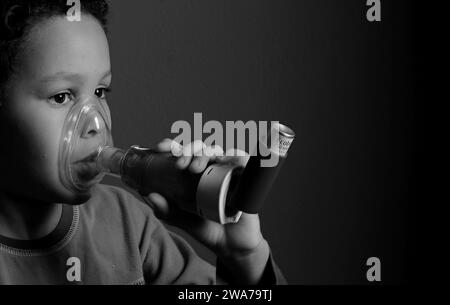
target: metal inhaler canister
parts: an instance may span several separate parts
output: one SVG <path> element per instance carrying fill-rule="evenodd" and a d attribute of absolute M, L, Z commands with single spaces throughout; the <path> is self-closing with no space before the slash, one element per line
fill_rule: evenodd
<path fill-rule="evenodd" d="M 279 123 L 273 125 L 268 139 L 259 139 L 258 146 L 250 158 L 239 180 L 238 185 L 230 200 L 230 205 L 238 210 L 251 214 L 257 214 L 264 202 L 287 156 L 287 153 L 295 137 L 293 130 L 286 126 Z M 273 164 L 267 162 L 267 155 L 278 161 Z M 268 140 L 270 140 L 270 148 L 267 147 Z"/>
<path fill-rule="evenodd" d="M 149 148 L 145 148 L 138 146 L 133 146 L 126 151 L 111 147 L 106 147 L 98 155 L 97 162 L 98 171 L 120 176 L 123 183 L 136 190 L 144 197 L 152 193 L 158 193 L 165 197 L 169 202 L 176 202 L 181 209 L 204 217 L 220 223 L 237 222 L 242 212 L 227 209 L 225 204 L 232 184 L 232 179 L 240 168 L 233 165 L 223 165 L 215 164 L 211 165 L 203 172 L 198 174 L 185 170 L 179 169 L 176 164 L 177 158 L 170 153 L 161 153 Z"/>

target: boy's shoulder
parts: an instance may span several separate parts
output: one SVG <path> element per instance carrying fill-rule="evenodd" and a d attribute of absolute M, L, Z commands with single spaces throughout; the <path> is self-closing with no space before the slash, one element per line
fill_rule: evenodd
<path fill-rule="evenodd" d="M 93 202 L 91 201 L 103 200 L 107 199 L 108 200 L 118 201 L 119 202 L 133 198 L 137 200 L 133 194 L 124 188 L 116 186 L 104 184 L 98 184 L 92 188 L 91 193 L 92 196 L 86 204 Z"/>
<path fill-rule="evenodd" d="M 130 192 L 123 188 L 115 186 L 102 184 L 99 184 L 92 189 L 92 196 L 87 202 L 80 206 L 80 211 L 90 218 L 94 218 L 97 220 L 103 219 L 108 222 L 116 220 L 139 223 L 143 223 L 147 222 L 149 218 L 155 218 L 152 209 Z"/>
<path fill-rule="evenodd" d="M 88 202 L 84 203 L 86 204 L 93 203 L 97 203 L 113 207 L 117 205 L 122 205 L 130 202 L 131 201 L 138 203 L 138 207 L 142 208 L 147 206 L 132 193 L 124 188 L 116 186 L 104 184 L 98 184 L 92 189 L 91 193 L 92 195 Z"/>

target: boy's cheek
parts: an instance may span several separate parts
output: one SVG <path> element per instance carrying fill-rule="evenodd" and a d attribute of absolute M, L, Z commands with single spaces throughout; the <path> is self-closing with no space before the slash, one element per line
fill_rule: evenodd
<path fill-rule="evenodd" d="M 63 185 L 59 176 L 59 170 L 57 158 L 58 154 L 50 152 L 45 153 L 44 148 L 40 147 L 37 142 L 35 152 L 26 156 L 22 154 L 15 162 L 9 162 L 7 166 L 7 172 L 10 173 L 5 186 L 11 191 L 16 193 L 21 196 L 24 195 L 29 198 L 41 202 L 53 203 L 82 204 L 90 198 L 89 193 L 83 194 L 74 193 Z"/>
<path fill-rule="evenodd" d="M 59 177 L 59 148 L 62 138 L 61 134 L 64 122 L 64 117 L 41 109 L 34 109 L 23 109 L 18 113 L 11 113 L 9 125 L 2 121 L 2 129 L 0 132 L 2 136 L 1 163 L 2 172 L 7 174 L 8 187 L 12 190 L 25 192 L 32 197 L 41 197 L 35 199 L 46 200 L 65 199 L 69 201 L 74 200 L 73 195 L 70 191 L 66 190 L 62 184 Z"/>
<path fill-rule="evenodd" d="M 42 186 L 48 190 L 48 196 L 46 199 L 63 203 L 72 204 L 82 204 L 90 198 L 89 194 L 83 194 L 75 193 L 68 189 L 64 186 L 60 177 L 60 171 L 65 169 L 61 168 L 61 165 L 59 161 L 60 153 L 60 145 L 62 140 L 62 127 L 64 122 L 54 119 L 51 124 L 45 126 L 40 129 L 42 131 L 35 135 L 32 141 L 36 150 L 33 156 L 33 163 L 36 165 L 29 164 L 33 172 L 34 180 L 38 185 L 42 183 Z"/>
<path fill-rule="evenodd" d="M 68 111 L 68 109 L 51 107 L 44 101 L 18 90 L 14 98 L 0 124 L 0 133 L 2 144 L 0 151 L 1 161 L 2 179 L 7 175 L 5 187 L 12 191 L 20 193 L 41 201 L 52 202 L 62 202 L 70 204 L 82 204 L 90 198 L 89 193 L 81 194 L 70 191 L 63 185 L 59 175 L 60 171 L 59 159 L 60 145 L 63 140 L 62 133 Z"/>

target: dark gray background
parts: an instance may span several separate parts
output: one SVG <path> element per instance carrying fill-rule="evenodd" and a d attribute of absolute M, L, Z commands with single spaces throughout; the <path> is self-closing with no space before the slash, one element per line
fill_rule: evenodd
<path fill-rule="evenodd" d="M 261 213 L 263 232 L 270 244 L 275 258 L 290 283 L 305 284 L 367 283 L 365 261 L 372 256 L 380 257 L 382 265 L 382 282 L 387 283 L 405 283 L 409 253 L 410 207 L 414 200 L 415 147 L 416 143 L 412 38 L 414 33 L 411 4 L 404 1 L 382 1 L 382 22 L 370 24 L 366 19 L 366 0 L 342 1 L 209 0 L 195 1 L 166 0 L 162 1 L 134 0 L 130 1 L 111 1 L 110 41 L 113 70 L 113 90 L 109 99 L 113 117 L 113 130 L 116 146 L 125 147 L 133 144 L 152 145 L 166 137 L 171 137 L 170 126 L 177 120 L 186 120 L 193 123 L 193 112 L 202 112 L 204 120 L 263 120 L 284 122 L 296 131 L 297 136 L 287 161 Z M 213 256 L 195 242 L 194 247 L 208 260 L 213 261 Z M 116 184 L 120 183 L 109 178 L 105 182 Z"/>

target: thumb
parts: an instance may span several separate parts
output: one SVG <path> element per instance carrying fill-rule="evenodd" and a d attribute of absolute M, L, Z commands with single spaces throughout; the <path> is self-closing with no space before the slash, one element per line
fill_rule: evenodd
<path fill-rule="evenodd" d="M 152 193 L 147 196 L 142 196 L 143 200 L 152 208 L 156 216 L 160 219 L 166 219 L 169 217 L 170 213 L 170 208 L 169 204 L 165 198 L 161 195 L 157 193 Z"/>
<path fill-rule="evenodd" d="M 163 220 L 168 224 L 179 228 L 185 231 L 200 242 L 213 251 L 217 251 L 223 239 L 225 234 L 223 226 L 219 224 L 195 214 L 187 212 L 176 207 L 171 206 L 169 202 L 162 196 L 156 193 L 152 193 L 147 196 L 143 196 L 144 201 L 152 208 L 157 218 Z"/>

